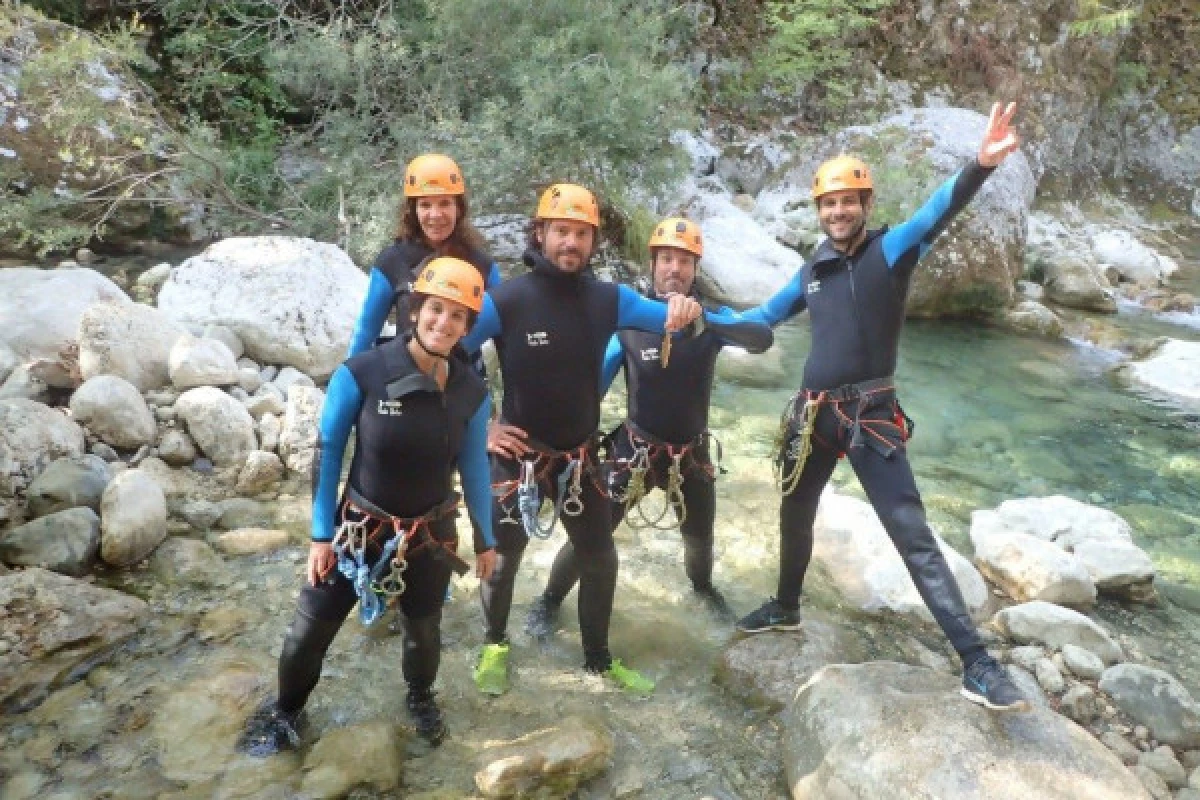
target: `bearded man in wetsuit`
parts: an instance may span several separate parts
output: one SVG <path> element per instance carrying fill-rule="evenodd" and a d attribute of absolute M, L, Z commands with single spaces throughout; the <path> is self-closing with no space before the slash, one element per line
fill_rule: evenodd
<path fill-rule="evenodd" d="M 944 183 L 909 220 L 891 229 L 868 230 L 867 221 L 873 203 L 873 186 L 867 165 L 855 158 L 841 155 L 818 168 L 812 190 L 822 229 L 827 237 L 798 274 L 762 306 L 743 316 L 775 325 L 807 309 L 811 321 L 812 347 L 804 368 L 803 387 L 784 412 L 787 431 L 779 458 L 784 487 L 780 511 L 780 562 L 777 594 L 737 624 L 746 633 L 800 629 L 799 597 L 813 547 L 813 526 L 820 497 L 840 457 L 847 457 L 890 538 L 898 549 L 921 596 L 964 663 L 963 696 L 994 710 L 1027 710 L 1029 705 L 1003 668 L 987 651 L 972 621 L 954 577 L 930 529 L 905 451 L 911 424 L 898 405 L 893 379 L 909 284 L 914 270 L 934 241 L 1020 141 L 1010 126 L 1016 104 L 993 107 L 977 157 Z"/>

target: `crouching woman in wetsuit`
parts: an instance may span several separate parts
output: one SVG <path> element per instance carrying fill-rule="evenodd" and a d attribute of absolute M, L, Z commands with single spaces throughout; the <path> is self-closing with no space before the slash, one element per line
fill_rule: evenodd
<path fill-rule="evenodd" d="M 483 304 L 483 280 L 473 265 L 445 256 L 421 266 L 409 301 L 412 332 L 347 360 L 332 376 L 321 420 L 318 458 L 314 464 L 313 535 L 307 566 L 308 583 L 300 593 L 296 613 L 283 644 L 278 673 L 278 698 L 262 706 L 249 720 L 238 747 L 262 756 L 299 744 L 298 725 L 305 702 L 319 680 L 324 655 L 356 601 L 364 624 L 376 622 L 392 599 L 398 602 L 404 629 L 402 671 L 408 687 L 407 706 L 421 735 L 435 745 L 445 736 L 445 724 L 432 690 L 439 664 L 442 607 L 452 571 L 465 572 L 468 565 L 458 557 L 453 473 L 457 467 L 476 534 L 476 573 L 486 581 L 495 563 L 486 436 L 491 403 L 482 378 L 452 351 L 473 324 Z M 352 427 L 357 427 L 357 443 L 345 489 L 339 501 L 338 484 L 346 445 Z"/>

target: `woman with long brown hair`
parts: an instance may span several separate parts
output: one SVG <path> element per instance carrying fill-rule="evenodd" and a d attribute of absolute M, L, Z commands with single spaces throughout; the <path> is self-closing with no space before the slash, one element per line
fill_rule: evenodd
<path fill-rule="evenodd" d="M 397 309 L 398 335 L 408 328 L 408 321 L 405 298 L 414 278 L 414 268 L 430 256 L 450 256 L 468 262 L 478 270 L 488 289 L 501 281 L 498 268 L 486 251 L 482 238 L 469 221 L 465 181 L 457 164 L 449 156 L 424 153 L 407 164 L 404 182 L 404 199 L 399 210 L 395 240 L 379 254 L 371 270 L 367 294 L 352 337 L 348 355 L 353 356 L 374 345 L 393 307 Z"/>

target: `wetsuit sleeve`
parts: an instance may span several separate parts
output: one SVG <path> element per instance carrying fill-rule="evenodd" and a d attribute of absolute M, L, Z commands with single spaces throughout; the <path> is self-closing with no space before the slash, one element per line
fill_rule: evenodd
<path fill-rule="evenodd" d="M 371 347 L 381 332 L 393 303 L 395 291 L 387 277 L 377 268 L 372 268 L 370 275 L 365 299 L 352 335 L 348 357 L 356 355 Z"/>
<path fill-rule="evenodd" d="M 478 353 L 484 342 L 497 336 L 502 332 L 500 317 L 490 295 L 485 292 L 483 307 L 475 324 L 472 329 L 460 342 L 465 351 L 471 355 Z"/>
<path fill-rule="evenodd" d="M 502 279 L 498 266 L 496 262 L 492 262 L 488 273 L 485 279 L 485 288 L 491 288 L 501 283 Z"/>
<path fill-rule="evenodd" d="M 665 302 L 644 297 L 628 286 L 619 285 L 617 325 L 619 329 L 637 329 L 652 333 L 664 333 L 667 314 L 667 306 Z M 723 322 L 729 322 L 713 312 L 704 311 L 706 324 L 719 325 Z"/>
<path fill-rule="evenodd" d="M 623 349 L 618 336 L 614 334 L 609 340 L 606 350 L 601 375 L 600 396 L 602 397 L 607 393 L 620 369 L 623 362 Z"/>
<path fill-rule="evenodd" d="M 773 343 L 773 331 L 768 325 L 760 321 L 750 320 L 728 308 L 723 308 L 706 316 L 706 324 L 719 338 L 723 344 L 729 344 L 741 347 L 753 354 L 765 352 Z"/>
<path fill-rule="evenodd" d="M 468 423 L 465 435 L 458 453 L 457 462 L 468 512 L 483 540 L 475 543 L 476 552 L 496 547 L 492 526 L 492 502 L 489 465 L 487 450 L 487 430 L 491 414 L 491 397 L 485 396 L 479 407 Z"/>
<path fill-rule="evenodd" d="M 984 167 L 974 158 L 971 163 L 942 184 L 929 199 L 910 219 L 887 232 L 882 238 L 882 250 L 889 268 L 895 272 L 903 273 L 910 272 L 931 247 L 934 240 L 965 207 L 995 169 Z"/>
<path fill-rule="evenodd" d="M 343 459 L 350 432 L 362 407 L 363 396 L 351 372 L 343 365 L 335 371 L 328 385 L 319 427 L 319 435 L 314 467 L 312 522 L 312 540 L 325 542 L 332 541 L 334 534 L 333 524 L 335 518 L 339 484 Z"/>
<path fill-rule="evenodd" d="M 773 327 L 806 310 L 807 304 L 803 282 L 804 270 L 798 270 L 792 279 L 761 305 L 741 312 L 740 316 L 745 321 L 761 323 Z"/>

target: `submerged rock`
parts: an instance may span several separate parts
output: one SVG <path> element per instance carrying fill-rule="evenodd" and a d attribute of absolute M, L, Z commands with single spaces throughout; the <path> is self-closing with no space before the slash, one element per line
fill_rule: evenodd
<path fill-rule="evenodd" d="M 7 711 L 31 707 L 41 701 L 48 691 L 79 679 L 116 647 L 137 632 L 149 608 L 142 600 L 116 591 L 101 588 L 39 568 L 30 568 L 0 576 L 0 628 L 12 644 L 0 657 L 0 709 Z"/>
<path fill-rule="evenodd" d="M 241 528 L 220 533 L 214 539 L 215 547 L 220 551 L 229 555 L 247 555 L 267 553 L 286 547 L 289 543 L 289 537 L 286 531 L 274 529 L 254 528 Z"/>
<path fill-rule="evenodd" d="M 33 516 L 38 517 L 76 507 L 88 507 L 98 512 L 103 491 L 111 479 L 111 472 L 106 462 L 97 455 L 86 455 L 59 459 L 53 462 L 30 484 L 27 496 L 29 511 Z"/>
<path fill-rule="evenodd" d="M 0 535 L 0 561 L 15 566 L 36 566 L 67 575 L 78 576 L 85 574 L 98 556 L 101 537 L 100 518 L 92 508 L 81 507 L 63 510 L 47 515 Z"/>
<path fill-rule="evenodd" d="M 1115 800 L 1145 800 L 1146 792 L 1111 752 L 1072 722 L 1050 710 L 1036 707 L 1026 714 L 997 714 L 963 700 L 958 679 L 932 670 L 882 661 L 859 665 L 834 665 L 819 671 L 798 693 L 795 701 L 784 713 L 784 761 L 792 796 L 798 800 L 841 798 L 905 800 L 950 797 L 960 800 L 1006 800 L 1013 798 Z"/>
<path fill-rule="evenodd" d="M 404 735 L 396 725 L 385 721 L 377 721 L 346 728 L 337 728 L 325 734 L 312 748 L 304 762 L 305 773 L 301 787 L 302 796 L 318 800 L 344 797 L 350 790 L 358 786 L 370 786 L 380 792 L 390 792 L 398 787 L 403 773 Z"/>
<path fill-rule="evenodd" d="M 1200 747 L 1200 706 L 1177 680 L 1167 673 L 1147 666 L 1135 664 L 1120 664 L 1105 670 L 1098 687 L 1111 696 L 1118 707 L 1136 721 L 1146 726 L 1158 741 L 1186 749 Z"/>
<path fill-rule="evenodd" d="M 531 733 L 514 741 L 488 747 L 480 757 L 481 766 L 475 777 L 476 786 L 485 797 L 502 797 L 525 796 L 540 792 L 560 796 L 570 795 L 577 786 L 606 768 L 613 754 L 614 742 L 612 734 L 603 726 L 596 722 L 577 717 L 568 717 L 553 727 Z"/>

